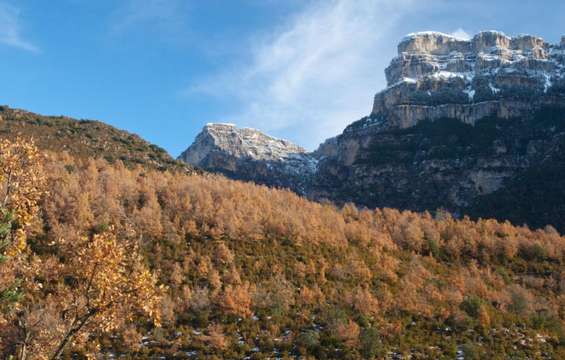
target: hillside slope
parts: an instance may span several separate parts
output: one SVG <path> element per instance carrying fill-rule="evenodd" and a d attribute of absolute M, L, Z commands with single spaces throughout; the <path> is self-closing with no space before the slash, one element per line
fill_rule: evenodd
<path fill-rule="evenodd" d="M 389 209 L 360 210 L 350 204 L 341 210 L 329 204 L 313 203 L 290 192 L 215 177 L 151 171 L 109 164 L 102 160 L 80 162 L 54 153 L 46 166 L 49 192 L 41 204 L 41 215 L 28 241 L 37 255 L 53 261 L 65 261 L 55 256 L 60 239 L 73 239 L 80 234 L 98 234 L 111 227 L 126 238 L 134 232 L 147 261 L 168 289 L 162 304 L 162 327 L 153 327 L 144 320 L 109 333 L 91 333 L 91 344 L 99 344 L 98 352 L 127 354 L 132 358 L 151 358 L 159 355 L 177 359 L 304 358 L 336 359 L 429 358 L 527 358 L 556 359 L 564 356 L 565 240 L 552 228 L 534 231 L 491 220 L 456 220 L 443 212 L 436 216 Z M 52 279 L 41 288 L 46 297 L 65 286 L 64 279 Z M 77 348 L 72 350 L 81 353 L 89 349 Z"/>
<path fill-rule="evenodd" d="M 120 160 L 129 166 L 140 165 L 155 169 L 161 169 L 193 171 L 193 167 L 174 160 L 165 150 L 144 140 L 137 135 L 118 129 L 99 121 L 89 120 L 78 120 L 62 116 L 44 116 L 23 110 L 0 106 L 0 139 L 13 139 L 18 136 L 28 139 L 33 138 L 40 149 L 58 152 L 67 152 L 76 158 L 85 159 L 103 158 L 110 162 Z"/>

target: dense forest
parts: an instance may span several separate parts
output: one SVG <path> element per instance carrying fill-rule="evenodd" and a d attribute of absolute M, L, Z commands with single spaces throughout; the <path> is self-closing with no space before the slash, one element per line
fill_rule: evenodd
<path fill-rule="evenodd" d="M 240 359 L 295 358 L 311 359 L 452 358 L 481 359 L 534 358 L 565 358 L 565 238 L 550 226 L 538 231 L 492 220 L 453 219 L 447 212 L 419 213 L 389 209 L 361 209 L 349 204 L 342 207 L 309 201 L 291 192 L 229 180 L 219 176 L 192 174 L 172 169 L 164 171 L 114 160 L 79 158 L 63 152 L 38 151 L 28 140 L 3 141 L 0 147 L 0 251 L 0 350 L 4 358 L 25 359 L 88 358 L 122 355 L 126 358 Z"/>

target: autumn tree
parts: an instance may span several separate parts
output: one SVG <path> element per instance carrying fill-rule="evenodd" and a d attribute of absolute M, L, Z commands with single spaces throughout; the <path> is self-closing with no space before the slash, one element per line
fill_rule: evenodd
<path fill-rule="evenodd" d="M 1 263 L 1 278 L 2 316 L 0 324 L 0 337 L 4 354 L 24 360 L 31 355 L 39 359 L 58 359 L 70 343 L 76 347 L 86 343 L 92 334 L 114 331 L 130 321 L 139 313 L 145 313 L 158 323 L 159 317 L 157 304 L 161 290 L 156 284 L 155 278 L 144 264 L 136 244 L 134 234 L 123 232 L 119 234 L 112 228 L 103 233 L 90 236 L 78 234 L 71 238 L 54 241 L 35 239 L 33 247 L 27 246 L 27 230 L 38 210 L 38 204 L 43 192 L 44 178 L 39 153 L 33 144 L 18 140 L 12 143 L 5 141 L 0 144 L 0 175 L 2 195 L 0 205 L 3 221 L 0 228 L 2 258 Z"/>
<path fill-rule="evenodd" d="M 45 179 L 39 153 L 33 142 L 25 142 L 19 138 L 12 142 L 3 139 L 0 143 L 0 219 L 2 223 L 0 229 L 0 250 L 4 257 L 14 258 L 26 249 L 26 229 L 38 211 L 38 202 L 44 192 Z"/>
<path fill-rule="evenodd" d="M 22 289 L 24 285 L 22 274 L 26 267 L 27 253 L 27 230 L 38 211 L 38 203 L 44 191 L 43 187 L 45 180 L 38 151 L 32 142 L 25 142 L 18 138 L 13 142 L 5 140 L 0 142 L 0 332 L 5 333 L 12 333 L 13 329 L 10 325 L 18 321 L 18 315 L 20 311 L 20 303 L 22 299 Z M 29 335 L 23 334 L 24 338 Z"/>
<path fill-rule="evenodd" d="M 108 232 L 90 237 L 82 236 L 50 245 L 62 261 L 58 261 L 53 257 L 45 257 L 31 256 L 23 272 L 22 286 L 24 297 L 20 305 L 15 324 L 16 330 L 13 340 L 20 345 L 18 354 L 20 359 L 25 359 L 27 353 L 38 354 L 42 358 L 58 359 L 70 343 L 77 348 L 87 343 L 91 335 L 111 332 L 122 327 L 133 320 L 138 313 L 144 313 L 158 323 L 159 319 L 158 305 L 161 289 L 156 286 L 155 278 L 144 265 L 134 243 L 126 239 L 119 238 L 111 228 Z"/>
<path fill-rule="evenodd" d="M 341 322 L 337 325 L 335 330 L 337 338 L 341 340 L 345 345 L 349 347 L 353 347 L 358 344 L 360 332 L 360 328 L 358 324 L 350 319 L 348 319 L 347 322 Z"/>
<path fill-rule="evenodd" d="M 252 299 L 251 294 L 252 290 L 249 284 L 247 283 L 242 285 L 232 286 L 230 285 L 226 286 L 218 301 L 218 305 L 228 314 L 239 316 L 247 317 L 251 315 L 251 307 Z"/>

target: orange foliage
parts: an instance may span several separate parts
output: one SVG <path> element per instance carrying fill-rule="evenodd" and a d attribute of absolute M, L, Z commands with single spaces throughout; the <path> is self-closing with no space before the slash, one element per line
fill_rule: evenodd
<path fill-rule="evenodd" d="M 101 251 L 124 255 L 136 254 L 135 267 L 154 288 L 155 282 L 148 267 L 170 286 L 160 306 L 170 328 L 191 322 L 209 330 L 201 340 L 212 347 L 225 350 L 231 345 L 227 328 L 208 327 L 218 319 L 249 318 L 254 314 L 272 316 L 273 326 L 283 328 L 292 322 L 296 335 L 313 321 L 327 321 L 347 346 L 358 347 L 359 325 L 352 320 L 361 318 L 396 334 L 401 334 L 404 314 L 416 319 L 459 319 L 466 316 L 461 308 L 466 299 L 477 298 L 483 304 L 479 314 L 483 326 L 493 326 L 503 315 L 528 314 L 544 311 L 562 319 L 563 295 L 563 274 L 546 270 L 558 268 L 565 258 L 565 239 L 551 229 L 535 230 L 490 220 L 457 220 L 445 213 L 431 215 L 390 209 L 362 210 L 350 204 L 342 207 L 311 202 L 288 191 L 228 180 L 218 176 L 205 176 L 153 171 L 94 160 L 82 163 L 62 155 L 53 157 L 45 166 L 50 194 L 40 203 L 42 217 L 34 228 L 36 243 L 44 251 L 33 260 L 45 279 L 42 286 L 65 286 L 56 281 L 57 274 L 81 266 L 84 270 L 71 272 L 81 289 L 96 263 L 90 260 L 75 260 L 79 255 L 100 259 Z M 36 289 L 41 306 L 28 312 L 30 321 L 48 313 L 60 314 L 62 306 L 48 299 L 46 290 Z M 332 322 L 329 309 L 344 311 L 340 322 Z M 126 310 L 108 316 L 123 328 L 120 314 Z M 78 254 L 67 262 L 57 256 L 68 253 Z M 104 326 L 84 332 L 95 336 Z M 0 266 L 0 279 L 11 279 Z M 59 326 L 60 320 L 52 315 L 50 322 Z M 109 256 L 107 268 L 118 259 Z M 527 273 L 534 264 L 538 273 Z M 85 309 L 82 301 L 74 307 Z M 130 328 L 130 338 L 137 338 Z M 76 241 L 76 250 L 69 245 Z"/>
<path fill-rule="evenodd" d="M 249 283 L 245 284 L 233 286 L 229 285 L 225 288 L 217 304 L 228 314 L 232 314 L 238 316 L 247 317 L 252 314 L 251 308 L 252 296 Z"/>
<path fill-rule="evenodd" d="M 339 339 L 344 342 L 345 346 L 353 347 L 358 344 L 360 332 L 360 328 L 358 324 L 352 320 L 348 320 L 348 322 L 338 324 L 336 328 L 336 334 Z"/>
<path fill-rule="evenodd" d="M 39 210 L 39 201 L 44 192 L 42 188 L 44 182 L 42 163 L 32 143 L 13 142 L 0 142 L 1 186 L 3 197 L 0 209 L 3 213 L 12 213 L 18 226 L 8 226 L 13 233 L 5 234 L 4 242 L 8 261 L 1 264 L 3 276 L 11 272 L 10 278 L 20 284 L 16 289 L 0 289 L 3 296 L 8 291 L 21 294 L 9 304 L 2 304 L 2 321 L 0 325 L 0 338 L 5 350 L 23 360 L 30 355 L 38 359 L 59 358 L 68 344 L 83 344 L 90 340 L 92 334 L 112 331 L 131 321 L 138 311 L 143 311 L 158 321 L 156 307 L 159 297 L 154 277 L 144 265 L 132 236 L 126 236 L 119 240 L 116 232 L 111 228 L 103 233 L 85 236 L 67 229 L 61 232 L 68 236 L 49 240 L 42 238 L 34 238 L 34 248 L 27 247 L 25 230 Z M 88 194 L 82 194 L 72 205 L 86 207 Z M 89 212 L 79 220 L 86 222 L 91 217 Z M 83 209 L 70 210 L 78 214 L 85 213 Z M 0 283 L 4 286 L 7 282 L 3 279 Z"/>

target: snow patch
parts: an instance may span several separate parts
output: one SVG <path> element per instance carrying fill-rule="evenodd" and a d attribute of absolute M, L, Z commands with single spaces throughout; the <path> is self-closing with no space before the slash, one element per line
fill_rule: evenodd
<path fill-rule="evenodd" d="M 459 41 L 464 41 L 469 40 L 462 36 L 456 36 L 459 34 L 457 31 L 452 34 L 449 34 L 437 31 L 421 31 L 419 32 L 415 32 L 407 34 L 403 39 L 403 41 L 407 41 L 412 40 L 415 38 L 425 36 L 430 36 L 443 37 Z"/>
<path fill-rule="evenodd" d="M 497 94 L 501 91 L 500 89 L 495 87 L 490 81 L 489 83 L 489 87 L 491 91 L 493 94 Z"/>
<path fill-rule="evenodd" d="M 235 127 L 236 125 L 233 123 L 208 123 L 207 122 L 206 127 L 223 126 Z"/>
<path fill-rule="evenodd" d="M 436 79 L 443 79 L 460 78 L 465 79 L 467 78 L 467 74 L 458 72 L 442 71 L 444 70 L 433 73 L 429 76 Z"/>
<path fill-rule="evenodd" d="M 474 89 L 468 88 L 463 91 L 468 95 L 469 100 L 472 101 L 474 100 L 474 95 L 475 97 L 476 91 Z"/>
<path fill-rule="evenodd" d="M 545 73 L 543 75 L 545 80 L 544 85 L 544 93 L 547 93 L 549 89 L 552 85 L 551 78 L 549 74 Z"/>

